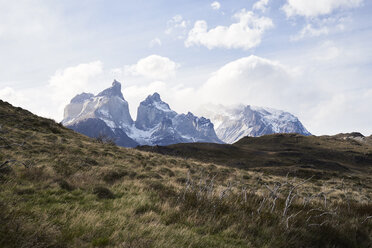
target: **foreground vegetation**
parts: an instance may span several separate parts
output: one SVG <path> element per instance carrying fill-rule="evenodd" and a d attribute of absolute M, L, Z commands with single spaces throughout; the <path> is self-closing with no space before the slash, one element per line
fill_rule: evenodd
<path fill-rule="evenodd" d="M 102 139 L 93 140 L 73 132 L 49 120 L 37 117 L 26 111 L 0 101 L 0 247 L 176 247 L 372 247 L 372 177 L 366 164 L 362 170 L 327 172 L 310 168 L 269 173 L 265 171 L 249 170 L 146 152 L 133 149 L 120 148 Z"/>

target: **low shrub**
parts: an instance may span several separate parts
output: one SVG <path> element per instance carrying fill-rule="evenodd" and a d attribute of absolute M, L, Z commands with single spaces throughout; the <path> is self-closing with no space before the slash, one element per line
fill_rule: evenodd
<path fill-rule="evenodd" d="M 114 195 L 108 188 L 100 186 L 98 186 L 93 189 L 93 193 L 96 194 L 99 199 L 114 199 L 115 197 Z"/>

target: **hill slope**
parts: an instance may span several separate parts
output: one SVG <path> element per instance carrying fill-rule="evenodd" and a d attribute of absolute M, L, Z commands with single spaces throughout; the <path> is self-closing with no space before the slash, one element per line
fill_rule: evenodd
<path fill-rule="evenodd" d="M 304 180 L 291 176 L 278 176 L 209 163 L 204 163 L 119 147 L 100 139 L 91 139 L 67 129 L 51 120 L 38 117 L 29 112 L 0 101 L 0 247 L 194 247 L 367 247 L 372 245 L 372 206 L 371 202 L 372 188 L 372 177 L 367 174 L 347 172 L 343 177 L 321 178 L 310 177 Z"/>
<path fill-rule="evenodd" d="M 191 158 L 199 160 L 203 162 L 217 163 L 223 165 L 231 166 L 243 169 L 264 167 L 277 168 L 285 168 L 289 171 L 299 168 L 309 168 L 319 170 L 324 170 L 342 172 L 370 172 L 372 169 L 372 147 L 366 138 L 358 140 L 347 134 L 342 135 L 317 137 L 315 136 L 304 136 L 296 134 L 275 134 L 259 137 L 246 137 L 231 145 L 225 145 L 201 143 L 189 144 L 179 144 L 163 147 L 159 146 L 153 147 L 146 146 L 138 147 L 139 150 L 149 151 L 186 158 Z"/>

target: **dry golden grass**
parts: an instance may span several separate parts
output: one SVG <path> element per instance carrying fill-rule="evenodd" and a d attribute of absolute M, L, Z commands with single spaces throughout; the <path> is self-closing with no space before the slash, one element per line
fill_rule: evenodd
<path fill-rule="evenodd" d="M 0 247 L 7 247 L 201 247 L 371 247 L 372 233 L 372 220 L 366 218 L 372 214 L 372 175 L 358 173 L 315 177 L 293 190 L 296 195 L 283 218 L 285 201 L 293 185 L 299 184 L 317 172 L 311 169 L 303 169 L 306 174 L 298 178 L 294 172 L 284 176 L 268 171 L 246 170 L 130 149 L 116 147 L 110 144 L 100 143 L 66 129 L 52 121 L 37 117 L 25 111 L 0 102 L 0 166 L 0 205 Z M 272 188 L 281 183 L 276 206 L 272 212 L 274 199 L 267 187 Z M 304 199 L 314 196 L 305 205 Z M 327 200 L 324 204 L 324 194 Z"/>

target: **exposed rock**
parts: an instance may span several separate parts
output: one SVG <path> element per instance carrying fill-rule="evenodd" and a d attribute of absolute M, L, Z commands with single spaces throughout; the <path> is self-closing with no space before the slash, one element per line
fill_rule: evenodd
<path fill-rule="evenodd" d="M 115 80 L 111 87 L 103 91 L 96 96 L 84 93 L 74 97 L 70 104 L 66 106 L 64 120 L 61 122 L 66 126 L 70 126 L 89 118 L 97 118 L 103 120 L 111 128 L 120 128 L 125 130 L 133 124 L 133 121 L 129 112 L 128 102 L 124 98 L 121 92 L 121 84 Z"/>
<path fill-rule="evenodd" d="M 180 134 L 187 138 L 191 139 L 191 142 L 204 142 L 221 143 L 221 140 L 219 140 L 215 132 L 214 127 L 210 120 L 203 117 L 199 118 L 193 115 L 192 113 L 188 112 L 188 115 L 182 114 L 175 116 L 174 120 L 174 125 L 175 129 L 179 131 Z"/>
<path fill-rule="evenodd" d="M 277 133 L 296 133 L 304 135 L 311 135 L 297 118 L 293 115 L 287 112 L 269 108 L 264 108 L 247 105 L 246 107 L 242 105 L 234 107 L 227 107 L 219 105 L 220 106 L 204 106 L 201 112 L 212 120 L 216 127 L 216 131 L 218 138 L 227 143 L 233 143 L 246 136 L 258 137 L 259 136 Z"/>
<path fill-rule="evenodd" d="M 162 101 L 158 93 L 149 96 L 138 106 L 137 119 L 135 124 L 136 128 L 147 131 L 149 133 L 149 137 L 146 142 L 142 142 L 143 144 L 154 145 L 166 145 L 178 143 L 201 142 L 210 142 L 221 143 L 216 134 L 212 123 L 208 119 L 195 117 L 190 111 L 187 115 L 183 114 L 178 114 L 170 108 L 168 104 Z"/>
<path fill-rule="evenodd" d="M 114 141 L 117 145 L 127 147 L 135 147 L 140 144 L 135 141 L 126 135 L 124 131 L 118 128 L 113 129 L 108 126 L 105 122 L 97 118 L 89 118 L 69 126 L 68 127 L 77 132 L 93 138 L 97 138 L 98 137 L 103 136 Z"/>
<path fill-rule="evenodd" d="M 144 145 L 166 145 L 178 143 L 195 142 L 211 142 L 222 143 L 217 137 L 212 123 L 207 119 L 203 117 L 199 118 L 190 113 L 180 115 L 171 109 L 168 104 L 162 101 L 160 96 L 157 92 L 149 96 L 139 104 L 136 122 L 133 122 L 129 112 L 128 104 L 125 100 L 121 91 L 121 84 L 115 80 L 110 88 L 103 91 L 96 96 L 85 93 L 78 95 L 71 100 L 70 104 L 66 106 L 64 120 L 61 122 L 66 126 L 76 131 L 91 137 L 97 137 L 100 135 L 104 135 L 115 140 L 116 144 L 129 147 L 133 147 L 139 144 Z"/>
<path fill-rule="evenodd" d="M 138 129 L 147 130 L 153 128 L 161 122 L 166 118 L 171 119 L 178 114 L 171 110 L 168 104 L 160 100 L 160 96 L 157 92 L 152 95 L 149 95 L 145 100 L 141 102 L 138 108 L 137 114 L 137 118 L 135 124 Z"/>

